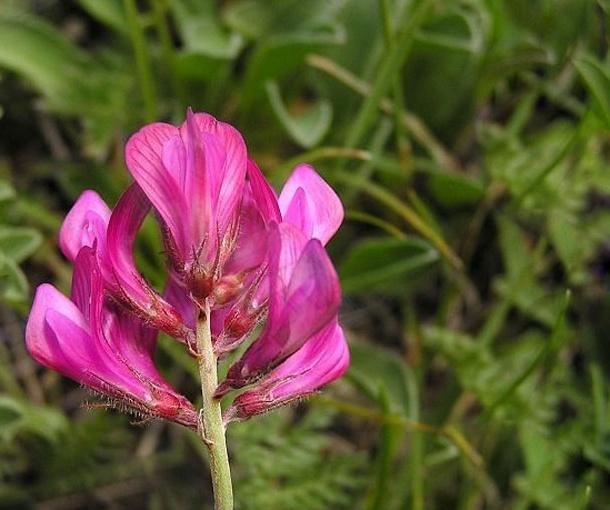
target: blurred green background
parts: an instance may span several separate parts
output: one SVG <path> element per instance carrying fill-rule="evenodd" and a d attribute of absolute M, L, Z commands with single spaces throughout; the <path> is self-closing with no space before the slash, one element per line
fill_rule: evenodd
<path fill-rule="evenodd" d="M 33 287 L 46 280 L 68 290 L 71 269 L 55 247 L 62 217 L 82 190 L 93 187 L 112 205 L 129 180 L 123 164 L 123 144 L 129 134 L 153 119 L 181 123 L 188 105 L 232 123 L 244 134 L 252 155 L 278 189 L 296 162 L 309 161 L 336 188 L 347 209 L 346 223 L 329 247 L 344 286 L 343 320 L 354 358 L 349 374 L 319 395 L 288 409 L 230 427 L 229 438 L 238 508 L 246 510 L 341 509 L 577 510 L 610 508 L 610 356 L 608 332 L 610 325 L 610 1 L 601 0 L 1 0 L 0 13 L 0 509 L 169 509 L 212 508 L 206 453 L 195 434 L 164 422 L 133 426 L 127 416 L 98 409 L 88 391 L 36 365 L 25 353 L 23 331 Z M 197 399 L 197 367 L 179 345 L 162 337 L 157 358 L 168 378 L 192 399 Z M 164 280 L 161 246 L 152 221 L 140 235 L 139 267 L 157 286 Z"/>

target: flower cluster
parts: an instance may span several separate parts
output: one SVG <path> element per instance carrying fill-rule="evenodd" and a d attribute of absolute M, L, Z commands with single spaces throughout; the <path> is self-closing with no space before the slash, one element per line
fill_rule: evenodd
<path fill-rule="evenodd" d="M 163 123 L 148 124 L 129 139 L 126 148 L 126 165 L 135 181 L 124 193 L 112 211 L 94 191 L 84 192 L 67 215 L 58 236 L 61 251 L 75 265 L 70 299 L 47 283 L 38 287 L 26 330 L 26 344 L 34 359 L 107 397 L 112 402 L 147 417 L 161 417 L 195 428 L 199 420 L 194 406 L 162 377 L 153 362 L 157 333 L 161 330 L 184 344 L 191 354 L 198 356 L 194 333 L 198 316 L 208 310 L 214 353 L 220 359 L 246 342 L 251 342 L 216 390 L 216 399 L 236 390 L 242 391 L 225 411 L 224 422 L 242 420 L 308 395 L 346 372 L 350 355 L 337 316 L 341 298 L 338 278 L 324 247 L 343 221 L 343 209 L 339 198 L 323 179 L 308 165 L 297 166 L 278 197 L 248 155 L 244 140 L 236 129 L 204 113 L 187 112 L 187 120 L 179 127 Z M 163 293 L 151 287 L 137 270 L 133 252 L 137 234 L 151 210 L 158 222 L 167 254 L 168 276 Z"/>

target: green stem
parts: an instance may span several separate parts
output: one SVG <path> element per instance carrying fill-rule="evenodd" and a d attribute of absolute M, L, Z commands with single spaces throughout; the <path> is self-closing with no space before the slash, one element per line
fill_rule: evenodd
<path fill-rule="evenodd" d="M 156 97 L 151 69 L 150 57 L 146 47 L 145 35 L 141 25 L 138 19 L 138 12 L 135 0 L 123 0 L 129 26 L 129 32 L 134 53 L 136 71 L 140 84 L 144 106 L 146 121 L 151 122 L 155 120 L 157 115 L 156 108 Z"/>
<path fill-rule="evenodd" d="M 168 74 L 168 79 L 174 96 L 174 100 L 179 103 L 180 108 L 186 108 L 186 104 L 183 87 L 178 75 L 175 49 L 172 40 L 167 18 L 168 4 L 168 0 L 151 0 L 154 18 L 154 22 L 161 46 L 162 54 Z"/>
<path fill-rule="evenodd" d="M 348 133 L 345 145 L 349 148 L 357 147 L 375 119 L 375 114 L 384 95 L 393 84 L 393 78 L 402 66 L 412 45 L 414 33 L 427 13 L 430 6 L 430 0 L 422 0 L 415 8 L 400 31 L 396 36 L 395 43 L 381 64 L 370 94 L 361 107 Z"/>
<path fill-rule="evenodd" d="M 217 359 L 212 346 L 209 316 L 209 305 L 206 304 L 203 310 L 199 310 L 199 317 L 197 325 L 197 335 L 198 363 L 203 401 L 201 413 L 201 431 L 202 437 L 208 449 L 215 504 L 215 510 L 233 510 L 233 498 L 230 469 L 225 434 L 225 429 L 222 418 L 220 402 L 213 397 L 216 389 L 218 380 L 217 373 Z"/>
<path fill-rule="evenodd" d="M 429 129 L 422 120 L 411 112 L 407 111 L 403 108 L 400 116 L 403 125 L 412 136 L 430 155 L 440 167 L 446 170 L 455 170 L 460 168 L 459 164 Z M 315 54 L 309 54 L 306 59 L 307 64 L 324 72 L 360 95 L 368 98 L 371 93 L 371 86 L 347 70 L 328 58 Z M 379 109 L 389 115 L 393 115 L 397 108 L 400 112 L 400 107 L 387 97 L 382 97 L 379 103 Z"/>
<path fill-rule="evenodd" d="M 403 86 L 400 72 L 395 74 L 392 90 L 395 106 L 393 114 L 395 128 L 396 144 L 399 160 L 405 164 L 405 169 L 410 175 L 411 167 L 411 149 L 405 128 L 402 121 L 402 116 L 405 109 L 403 94 Z M 393 13 L 390 4 L 390 0 L 380 0 L 379 4 L 383 22 L 382 25 L 387 50 L 394 45 L 394 30 L 392 24 L 392 17 Z M 403 18 L 399 14 L 399 19 Z"/>

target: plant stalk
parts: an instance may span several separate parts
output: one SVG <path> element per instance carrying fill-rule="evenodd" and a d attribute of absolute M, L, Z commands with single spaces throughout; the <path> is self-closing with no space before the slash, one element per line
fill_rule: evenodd
<path fill-rule="evenodd" d="M 197 335 L 198 365 L 200 376 L 203 402 L 200 417 L 200 432 L 209 454 L 210 468 L 214 494 L 215 510 L 233 510 L 233 498 L 230 469 L 225 434 L 225 429 L 222 418 L 220 402 L 213 397 L 218 383 L 217 372 L 217 358 L 213 350 L 210 327 L 209 315 L 209 305 L 206 304 L 204 308 L 199 311 L 196 334 Z"/>
<path fill-rule="evenodd" d="M 157 116 L 157 100 L 155 90 L 149 51 L 146 46 L 146 41 L 144 32 L 138 18 L 138 9 L 135 0 L 123 0 L 124 9 L 126 13 L 129 26 L 129 33 L 134 53 L 136 72 L 141 90 L 145 115 L 147 122 L 153 122 Z"/>

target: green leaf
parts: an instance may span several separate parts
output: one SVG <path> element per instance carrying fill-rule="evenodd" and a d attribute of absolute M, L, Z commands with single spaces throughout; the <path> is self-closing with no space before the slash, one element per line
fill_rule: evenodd
<path fill-rule="evenodd" d="M 117 62 L 99 60 L 71 43 L 53 26 L 33 16 L 17 11 L 7 9 L 0 12 L 0 68 L 6 68 L 18 74 L 43 95 L 48 108 L 58 113 L 81 116 L 88 137 L 86 150 L 100 152 L 120 121 L 126 114 L 125 104 L 127 92 L 133 82 L 133 77 L 117 67 Z"/>
<path fill-rule="evenodd" d="M 184 53 L 205 55 L 217 59 L 235 59 L 244 45 L 244 41 L 240 34 L 227 32 L 222 26 L 216 8 L 216 2 L 208 0 L 174 0 L 171 5 L 179 32 L 184 43 Z"/>
<path fill-rule="evenodd" d="M 329 509 L 344 510 L 355 508 L 356 501 L 360 500 L 365 479 L 366 455 L 346 449 L 337 450 L 327 427 L 334 416 L 325 410 L 313 408 L 309 410 L 296 421 L 288 408 L 229 427 L 229 439 L 234 448 L 236 464 L 241 467 L 234 474 L 236 507 L 246 510 L 285 510 L 295 508 L 311 510 L 325 510 Z"/>
<path fill-rule="evenodd" d="M 298 115 L 292 115 L 286 108 L 282 100 L 278 84 L 274 81 L 268 81 L 266 84 L 266 92 L 274 112 L 276 116 L 293 140 L 303 147 L 308 148 L 312 147 L 320 142 L 327 132 L 330 127 L 332 118 L 332 106 L 327 100 L 321 100 L 311 105 L 303 112 Z"/>
<path fill-rule="evenodd" d="M 60 434 L 68 428 L 69 423 L 65 416 L 57 410 L 51 407 L 35 405 L 29 402 L 6 396 L 0 396 L 0 441 L 11 442 L 15 436 L 26 433 L 35 435 L 45 439 L 50 442 L 54 442 L 59 438 Z"/>
<path fill-rule="evenodd" d="M 21 262 L 34 253 L 40 245 L 42 241 L 42 237 L 39 232 L 33 229 L 24 227 L 11 227 L 0 224 L 0 251 L 17 263 Z"/>
<path fill-rule="evenodd" d="M 319 31 L 296 32 L 269 37 L 259 44 L 250 60 L 242 89 L 247 98 L 251 100 L 264 86 L 269 79 L 278 79 L 295 71 L 302 63 L 308 53 L 319 51 L 326 47 L 343 43 L 345 39 L 345 33 L 341 26 L 336 25 L 331 27 L 318 30 Z"/>
<path fill-rule="evenodd" d="M 126 14 L 124 8 L 123 0 L 78 0 L 80 6 L 92 16 L 109 27 L 125 35 L 129 34 L 129 27 Z"/>
<path fill-rule="evenodd" d="M 27 279 L 15 261 L 5 255 L 0 250 L 0 298 L 11 303 L 24 302 L 27 298 L 29 290 Z"/>
<path fill-rule="evenodd" d="M 409 412 L 409 390 L 408 383 L 411 376 L 409 368 L 399 354 L 382 348 L 375 344 L 358 341 L 352 341 L 350 344 L 351 362 L 348 374 L 350 378 L 367 397 L 376 402 L 379 398 L 379 388 L 383 386 L 389 401 L 389 411 L 407 416 Z"/>
<path fill-rule="evenodd" d="M 443 205 L 447 207 L 455 207 L 472 205 L 477 203 L 484 197 L 485 193 L 484 187 L 477 181 L 468 176 L 452 173 L 438 172 L 430 175 L 428 183 L 428 187 L 432 195 Z"/>
<path fill-rule="evenodd" d="M 325 26 L 331 23 L 345 2 L 344 0 L 310 0 L 306 2 L 299 0 L 275 0 L 271 2 L 264 0 L 243 0 L 230 3 L 229 7 L 224 12 L 224 20 L 234 30 L 251 39 L 257 39 L 281 33 L 293 33 L 298 30 L 305 30 Z"/>
<path fill-rule="evenodd" d="M 0 202 L 3 201 L 9 200 L 15 197 L 16 193 L 14 189 L 10 183 L 6 180 L 0 179 Z"/>
<path fill-rule="evenodd" d="M 439 254 L 434 248 L 424 241 L 417 239 L 378 238 L 365 240 L 358 243 L 351 249 L 339 270 L 343 292 L 347 294 L 372 291 L 397 287 L 404 291 L 407 286 L 407 278 L 420 274 L 436 263 L 439 259 Z"/>
<path fill-rule="evenodd" d="M 605 124 L 606 128 L 610 128 L 610 70 L 605 67 L 604 64 L 592 55 L 588 54 L 575 60 L 575 65 L 583 80 L 592 98 L 595 108 L 597 114 Z"/>

